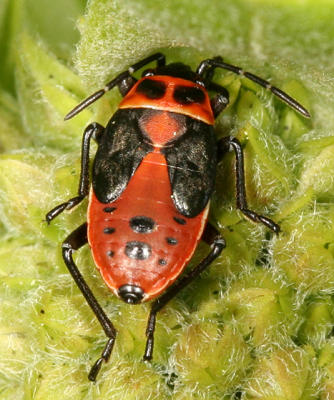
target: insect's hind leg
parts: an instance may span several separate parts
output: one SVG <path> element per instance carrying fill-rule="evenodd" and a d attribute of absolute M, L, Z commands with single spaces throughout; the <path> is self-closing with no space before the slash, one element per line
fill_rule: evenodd
<path fill-rule="evenodd" d="M 65 240 L 62 245 L 62 252 L 64 261 L 75 282 L 84 296 L 88 304 L 99 321 L 108 339 L 100 358 L 95 363 L 91 369 L 88 377 L 90 381 L 95 381 L 98 373 L 99 372 L 103 362 L 107 362 L 109 360 L 115 341 L 117 332 L 113 325 L 101 307 L 97 300 L 88 286 L 78 268 L 74 262 L 72 257 L 73 251 L 77 250 L 87 243 L 87 223 L 85 223 L 71 233 Z"/>
<path fill-rule="evenodd" d="M 205 270 L 219 255 L 225 247 L 225 241 L 217 230 L 211 225 L 207 224 L 202 236 L 202 239 L 211 246 L 211 251 L 200 263 L 187 274 L 174 284 L 171 288 L 152 303 L 151 309 L 148 320 L 146 332 L 147 340 L 144 356 L 144 360 L 151 360 L 153 355 L 154 337 L 156 318 L 156 314 L 173 298 L 184 288 L 187 286 Z"/>
<path fill-rule="evenodd" d="M 242 147 L 238 139 L 229 136 L 221 139 L 218 143 L 218 161 L 222 158 L 223 154 L 229 151 L 234 150 L 236 158 L 236 205 L 239 210 L 248 218 L 254 222 L 259 222 L 263 224 L 269 228 L 277 234 L 280 232 L 280 226 L 270 219 L 255 212 L 249 209 L 247 204 L 244 171 L 244 159 Z"/>

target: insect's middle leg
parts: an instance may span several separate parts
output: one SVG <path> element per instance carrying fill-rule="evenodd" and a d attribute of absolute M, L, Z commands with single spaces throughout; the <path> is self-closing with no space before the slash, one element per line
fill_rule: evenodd
<path fill-rule="evenodd" d="M 239 210 L 247 217 L 251 220 L 255 222 L 259 222 L 263 224 L 269 228 L 277 234 L 280 232 L 280 226 L 270 219 L 264 216 L 260 215 L 253 211 L 248 209 L 246 197 L 245 181 L 244 172 L 244 162 L 243 151 L 240 142 L 234 137 L 229 136 L 221 139 L 218 143 L 218 160 L 220 160 L 224 154 L 228 151 L 234 150 L 236 157 L 236 205 Z"/>
<path fill-rule="evenodd" d="M 81 169 L 78 192 L 77 196 L 72 198 L 65 202 L 58 205 L 51 210 L 46 214 L 46 221 L 49 223 L 56 217 L 60 214 L 65 210 L 69 210 L 77 205 L 88 195 L 89 191 L 89 158 L 90 140 L 93 138 L 98 142 L 102 135 L 105 129 L 103 126 L 97 123 L 90 123 L 86 128 L 84 132 L 82 141 L 81 160 Z"/>
<path fill-rule="evenodd" d="M 115 341 L 117 332 L 113 325 L 103 310 L 87 284 L 84 279 L 78 268 L 74 262 L 72 257 L 73 251 L 77 250 L 87 243 L 87 223 L 85 223 L 71 233 L 65 240 L 62 245 L 62 252 L 64 261 L 74 280 L 84 296 L 88 304 L 94 313 L 101 325 L 108 339 L 100 358 L 94 364 L 88 376 L 89 380 L 95 381 L 98 373 L 103 363 L 109 360 Z"/>
<path fill-rule="evenodd" d="M 211 246 L 211 250 L 209 254 L 194 268 L 186 275 L 174 284 L 171 289 L 164 293 L 156 300 L 152 304 L 146 331 L 147 341 L 144 356 L 144 360 L 151 360 L 153 355 L 154 335 L 156 320 L 156 314 L 173 298 L 184 288 L 187 286 L 205 270 L 219 255 L 225 247 L 225 241 L 216 229 L 208 223 L 201 238 Z"/>

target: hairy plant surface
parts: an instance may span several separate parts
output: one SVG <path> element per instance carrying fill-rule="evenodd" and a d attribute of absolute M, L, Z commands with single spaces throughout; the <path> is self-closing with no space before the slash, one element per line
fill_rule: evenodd
<path fill-rule="evenodd" d="M 116 0 L 79 0 L 48 2 L 41 0 L 2 0 L 0 6 L 0 235 L 0 400 L 110 399 L 115 400 L 233 400 L 329 400 L 334 399 L 333 291 L 334 287 L 334 67 L 334 4 L 329 1 L 278 0 L 269 2 L 258 0 Z M 215 81 L 228 88 L 231 103 L 217 120 L 217 138 L 232 134 L 241 141 L 245 154 L 246 181 L 249 207 L 281 224 L 281 232 L 277 237 L 263 227 L 245 220 L 235 206 L 234 154 L 229 155 L 219 164 L 210 217 L 227 241 L 227 247 L 215 263 L 195 282 L 181 293 L 158 314 L 154 360 L 150 363 L 142 362 L 149 305 L 129 306 L 112 296 L 99 276 L 87 246 L 75 256 L 76 262 L 99 301 L 118 330 L 117 341 L 109 363 L 103 366 L 96 385 L 87 380 L 88 371 L 103 349 L 106 339 L 101 328 L 69 274 L 61 258 L 60 244 L 68 234 L 85 221 L 86 201 L 71 212 L 63 213 L 48 226 L 45 221 L 46 211 L 76 194 L 80 170 L 80 148 L 83 129 L 93 120 L 105 125 L 121 99 L 116 89 L 70 121 L 63 122 L 64 115 L 80 101 L 134 62 L 158 50 L 166 53 L 168 62 L 181 61 L 195 68 L 202 59 L 220 54 L 227 61 L 261 76 L 287 92 L 309 109 L 312 118 L 308 121 L 254 83 L 225 71 L 215 72 Z M 208 247 L 202 243 L 190 264 L 190 269 L 207 253 Z"/>

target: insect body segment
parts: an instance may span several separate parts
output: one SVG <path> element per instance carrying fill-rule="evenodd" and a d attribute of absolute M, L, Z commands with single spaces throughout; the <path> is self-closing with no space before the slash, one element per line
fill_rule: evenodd
<path fill-rule="evenodd" d="M 207 215 L 207 207 L 198 215 L 194 218 L 187 218 L 175 209 L 172 199 L 166 160 L 160 152 L 151 152 L 144 158 L 124 191 L 116 201 L 106 204 L 101 203 L 92 190 L 90 197 L 88 216 L 88 238 L 95 262 L 108 286 L 119 296 L 128 303 L 136 303 L 148 300 L 158 295 L 176 279 L 194 252 L 203 230 Z M 121 289 L 125 286 L 135 286 L 138 294 L 137 298 Z"/>
<path fill-rule="evenodd" d="M 174 77 L 164 76 L 150 76 L 143 79 L 136 83 L 120 104 L 118 108 L 150 108 L 178 113 L 191 116 L 193 118 L 199 119 L 208 124 L 214 125 L 214 118 L 207 91 L 200 85 L 187 80 Z"/>
<path fill-rule="evenodd" d="M 89 195 L 87 221 L 74 230 L 65 240 L 62 246 L 64 262 L 72 276 L 101 325 L 108 339 L 101 355 L 92 367 L 88 377 L 94 382 L 103 363 L 109 360 L 114 344 L 117 332 L 82 276 L 72 257 L 74 252 L 89 242 L 95 263 L 108 287 L 122 300 L 130 304 L 136 304 L 153 299 L 147 325 L 144 359 L 149 361 L 153 355 L 156 314 L 174 297 L 214 261 L 225 247 L 225 242 L 218 231 L 207 221 L 210 201 L 214 188 L 217 164 L 226 151 L 234 151 L 236 155 L 236 204 L 246 217 L 278 233 L 280 227 L 270 219 L 248 209 L 245 188 L 243 154 L 241 145 L 237 139 L 227 136 L 217 142 L 213 128 L 214 120 L 228 104 L 229 95 L 226 89 L 213 81 L 215 68 L 224 68 L 259 83 L 303 115 L 309 117 L 308 111 L 288 95 L 261 78 L 224 62 L 218 57 L 202 61 L 196 71 L 181 63 L 166 64 L 164 54 L 156 53 L 138 62 L 106 84 L 105 88 L 94 93 L 72 110 L 64 119 L 70 119 L 117 85 L 124 98 L 106 128 L 96 123 L 90 124 L 85 130 L 82 143 L 81 170 L 78 195 L 55 207 L 45 216 L 48 223 L 65 210 L 71 209 Z M 189 272 L 178 279 L 194 252 L 201 238 L 210 246 L 207 256 Z M 89 172 L 89 152 L 91 139 L 95 139 L 98 147 L 94 160 L 91 180 Z M 158 63 L 155 68 L 145 70 L 139 81 L 131 74 L 152 62 Z M 216 93 L 210 98 L 209 91 Z"/>

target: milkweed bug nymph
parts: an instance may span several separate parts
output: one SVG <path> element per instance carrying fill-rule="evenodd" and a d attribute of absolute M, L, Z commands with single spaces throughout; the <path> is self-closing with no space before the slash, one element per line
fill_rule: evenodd
<path fill-rule="evenodd" d="M 163 307 L 215 260 L 225 247 L 225 241 L 217 230 L 207 221 L 210 199 L 213 191 L 217 164 L 226 152 L 234 150 L 236 158 L 236 206 L 248 218 L 255 222 L 260 222 L 277 234 L 280 227 L 270 219 L 248 209 L 245 190 L 243 152 L 239 141 L 231 136 L 216 140 L 214 129 L 214 121 L 229 103 L 229 93 L 225 88 L 212 80 L 216 68 L 228 70 L 247 78 L 267 89 L 305 117 L 310 117 L 308 111 L 294 99 L 265 80 L 238 67 L 225 63 L 220 56 L 202 61 L 195 71 L 183 63 L 166 63 L 164 54 L 156 53 L 136 63 L 106 84 L 104 88 L 91 95 L 66 115 L 65 120 L 73 117 L 117 85 L 123 99 L 105 128 L 98 123 L 90 123 L 83 133 L 80 177 L 78 195 L 52 209 L 45 217 L 48 223 L 65 210 L 71 209 L 89 195 L 87 221 L 72 232 L 62 244 L 62 253 L 66 266 L 104 330 L 108 340 L 100 357 L 91 368 L 88 379 L 95 381 L 102 364 L 109 360 L 114 344 L 117 331 L 99 304 L 73 261 L 72 254 L 88 242 L 96 265 L 106 284 L 120 299 L 129 304 L 137 304 L 153 299 L 146 329 L 147 342 L 143 360 L 150 360 L 153 354 L 154 332 L 157 312 Z M 201 239 L 211 245 L 208 255 L 191 271 L 177 280 L 192 256 Z M 89 151 L 91 138 L 95 140 L 98 146 L 93 165 L 91 184 L 89 174 Z M 154 61 L 157 67 L 144 70 L 140 79 L 134 78 L 133 73 Z"/>

